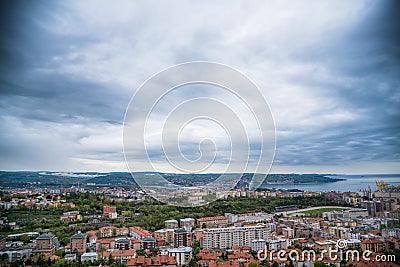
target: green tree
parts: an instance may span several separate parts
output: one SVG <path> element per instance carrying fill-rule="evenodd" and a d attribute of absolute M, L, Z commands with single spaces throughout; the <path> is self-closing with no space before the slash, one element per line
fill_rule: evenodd
<path fill-rule="evenodd" d="M 55 255 L 61 257 L 63 256 L 63 251 L 59 249 L 55 251 Z"/>

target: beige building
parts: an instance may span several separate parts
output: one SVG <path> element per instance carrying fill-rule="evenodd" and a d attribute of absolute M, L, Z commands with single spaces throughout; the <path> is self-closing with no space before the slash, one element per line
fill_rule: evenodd
<path fill-rule="evenodd" d="M 168 229 L 176 229 L 180 226 L 178 226 L 178 221 L 173 219 L 171 220 L 169 220 L 165 221 L 165 228 Z"/>
<path fill-rule="evenodd" d="M 204 223 L 207 227 L 211 228 L 212 227 L 226 227 L 228 223 L 228 218 L 224 216 L 215 216 L 213 217 L 209 217 L 201 218 L 197 219 L 197 226 L 202 228 Z"/>

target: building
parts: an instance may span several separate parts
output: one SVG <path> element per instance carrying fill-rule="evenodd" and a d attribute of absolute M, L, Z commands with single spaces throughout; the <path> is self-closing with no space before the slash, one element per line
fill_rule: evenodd
<path fill-rule="evenodd" d="M 382 229 L 382 237 L 389 237 L 400 238 L 400 228 L 384 228 L 386 229 Z"/>
<path fill-rule="evenodd" d="M 352 220 L 360 218 L 365 218 L 369 216 L 369 212 L 368 209 L 355 208 L 353 209 L 338 211 L 323 212 L 322 216 L 330 221 L 335 220 Z"/>
<path fill-rule="evenodd" d="M 97 231 L 91 230 L 93 231 L 88 231 L 87 234 L 89 238 L 89 243 L 94 244 L 96 243 L 97 239 Z"/>
<path fill-rule="evenodd" d="M 262 239 L 266 240 L 270 239 L 271 228 L 271 224 L 259 224 L 254 226 L 233 227 L 223 228 L 218 228 L 204 229 L 202 238 L 200 241 L 200 245 L 205 249 L 225 249 L 229 248 L 233 246 L 251 246 L 253 240 Z"/>
<path fill-rule="evenodd" d="M 203 227 L 204 225 L 209 228 L 216 227 L 226 227 L 228 223 L 228 218 L 224 216 L 215 216 L 213 217 L 206 217 L 197 219 L 197 223 L 198 227 Z"/>
<path fill-rule="evenodd" d="M 177 265 L 176 260 L 174 256 L 162 255 L 160 256 L 155 256 L 148 258 L 143 257 L 145 256 L 139 256 L 136 258 L 132 258 L 127 261 L 126 265 L 129 267 L 151 267 L 155 266 L 162 267 L 176 267 Z"/>
<path fill-rule="evenodd" d="M 154 232 L 154 237 L 156 238 L 160 238 L 164 239 L 165 244 L 173 246 L 175 241 L 175 233 L 174 229 L 161 229 Z"/>
<path fill-rule="evenodd" d="M 266 213 L 262 212 L 258 212 L 254 213 L 255 212 L 248 212 L 250 213 L 241 214 L 237 214 L 225 213 L 225 217 L 229 218 L 228 219 L 228 223 L 235 223 L 239 221 L 250 223 L 268 222 L 272 222 L 273 220 L 273 215 Z"/>
<path fill-rule="evenodd" d="M 98 258 L 98 256 L 96 252 L 86 252 L 81 255 L 81 261 L 88 261 L 93 262 L 97 260 Z"/>
<path fill-rule="evenodd" d="M 9 262 L 31 257 L 32 251 L 31 249 L 20 249 L 18 250 L 14 250 L 0 251 L 0 255 L 7 254 Z"/>
<path fill-rule="evenodd" d="M 262 239 L 255 239 L 257 240 L 252 240 L 251 243 L 251 249 L 254 251 L 265 250 L 266 248 L 266 240 Z"/>
<path fill-rule="evenodd" d="M 134 238 L 137 239 L 142 240 L 147 237 L 151 237 L 153 235 L 150 232 L 140 227 L 136 226 L 129 228 L 129 235 Z"/>
<path fill-rule="evenodd" d="M 165 223 L 165 228 L 168 229 L 175 229 L 179 227 L 178 225 L 178 221 L 173 219 L 171 220 L 166 220 Z"/>
<path fill-rule="evenodd" d="M 156 239 L 154 237 L 148 236 L 150 237 L 146 237 L 141 240 L 142 242 L 142 249 L 148 249 L 150 250 L 155 248 L 156 246 Z"/>
<path fill-rule="evenodd" d="M 174 247 L 187 247 L 191 246 L 191 233 L 186 230 L 187 229 L 181 228 L 179 229 L 175 229 L 174 232 Z"/>
<path fill-rule="evenodd" d="M 119 236 L 125 236 L 129 235 L 129 229 L 125 227 L 121 227 L 123 228 L 118 228 L 116 229 L 118 237 Z"/>
<path fill-rule="evenodd" d="M 180 219 L 180 227 L 186 229 L 187 231 L 191 231 L 192 229 L 195 225 L 195 219 L 191 218 L 183 218 L 185 219 Z"/>
<path fill-rule="evenodd" d="M 368 239 L 366 240 L 362 240 L 361 245 L 361 247 L 363 251 L 368 250 L 374 252 L 383 252 L 387 250 L 387 243 L 384 242 L 380 240 L 374 239 Z"/>
<path fill-rule="evenodd" d="M 63 213 L 63 214 L 60 218 L 61 221 L 65 221 L 72 222 L 79 220 L 82 220 L 82 217 L 79 213 L 79 211 L 69 211 L 71 212 L 67 212 Z"/>
<path fill-rule="evenodd" d="M 0 251 L 5 249 L 6 245 L 6 237 L 0 236 Z"/>
<path fill-rule="evenodd" d="M 115 241 L 115 248 L 117 248 L 119 250 L 127 250 L 131 249 L 132 245 L 131 247 L 131 239 L 127 238 L 117 238 Z"/>
<path fill-rule="evenodd" d="M 64 257 L 65 260 L 74 261 L 77 259 L 77 255 L 75 254 L 66 254 Z"/>
<path fill-rule="evenodd" d="M 181 266 L 182 265 L 188 265 L 190 261 L 192 258 L 192 248 L 190 247 L 178 247 L 180 248 L 176 248 L 170 249 L 168 251 L 168 256 L 172 256 L 175 257 L 177 265 Z"/>
<path fill-rule="evenodd" d="M 36 247 L 34 251 L 32 251 L 36 254 L 41 254 L 47 256 L 53 256 L 55 251 L 55 242 L 56 238 L 55 235 L 51 234 L 43 234 L 36 238 Z"/>
<path fill-rule="evenodd" d="M 286 228 L 282 228 L 282 234 L 287 238 L 293 238 L 294 236 L 294 229 L 287 227 Z"/>
<path fill-rule="evenodd" d="M 116 208 L 115 206 L 103 206 L 103 216 L 107 217 L 111 219 L 116 219 L 118 217 L 117 213 Z"/>
<path fill-rule="evenodd" d="M 287 240 L 282 238 L 276 238 L 274 239 L 270 239 L 266 241 L 266 245 L 268 250 L 271 251 L 277 251 L 288 248 L 287 247 Z"/>
<path fill-rule="evenodd" d="M 103 206 L 103 215 L 107 215 L 111 213 L 116 213 L 116 207 L 114 206 Z"/>
<path fill-rule="evenodd" d="M 72 236 L 71 237 L 71 248 L 72 252 L 74 252 L 76 251 L 80 253 L 85 253 L 86 251 L 87 235 L 80 232 L 78 232 L 78 233 Z"/>
<path fill-rule="evenodd" d="M 125 264 L 129 261 L 127 260 L 134 258 L 135 254 L 135 250 L 131 249 L 132 250 L 123 250 L 117 251 L 103 252 L 103 259 L 108 259 L 111 255 L 115 260 L 115 261 L 124 263 Z"/>
<path fill-rule="evenodd" d="M 100 251 L 111 250 L 115 248 L 115 238 L 103 238 L 101 239 L 97 239 L 96 242 L 96 251 Z"/>
<path fill-rule="evenodd" d="M 106 227 L 101 227 L 99 230 L 101 239 L 102 238 L 116 236 L 117 234 L 117 227 L 113 226 L 104 226 Z"/>

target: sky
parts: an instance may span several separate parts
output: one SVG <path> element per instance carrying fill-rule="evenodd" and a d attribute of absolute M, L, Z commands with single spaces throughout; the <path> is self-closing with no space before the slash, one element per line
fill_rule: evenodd
<path fill-rule="evenodd" d="M 193 61 L 212 61 L 231 66 L 248 76 L 259 88 L 267 100 L 273 116 L 276 130 L 276 149 L 271 173 L 400 173 L 400 5 L 398 1 L 341 1 L 228 1 L 54 1 L 1 1 L 0 13 L 0 170 L 94 171 L 127 171 L 123 151 L 123 127 L 125 112 L 132 97 L 141 85 L 153 75 L 172 65 Z M 206 131 L 219 127 L 202 123 L 186 128 L 181 144 L 185 149 L 184 155 L 195 158 L 199 151 L 198 141 L 210 134 L 217 138 L 227 137 L 222 130 Z M 209 88 L 203 90 L 193 87 L 171 95 L 164 107 L 172 106 L 177 100 L 188 99 L 197 95 L 214 97 L 220 93 Z M 153 154 L 152 159 L 158 162 L 164 171 L 174 172 L 161 155 Z M 137 163 L 133 171 L 146 171 L 140 161 L 145 155 L 136 155 Z M 152 115 L 155 122 L 159 115 L 165 115 L 165 110 L 161 104 Z M 216 149 L 211 145 L 204 148 Z"/>

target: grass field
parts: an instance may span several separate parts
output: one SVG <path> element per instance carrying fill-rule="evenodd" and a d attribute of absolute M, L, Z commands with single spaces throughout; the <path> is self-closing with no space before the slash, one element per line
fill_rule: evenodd
<path fill-rule="evenodd" d="M 306 211 L 301 212 L 307 215 L 320 215 L 324 212 L 326 212 L 338 210 L 344 210 L 341 208 L 320 208 L 322 209 L 318 209 Z"/>

